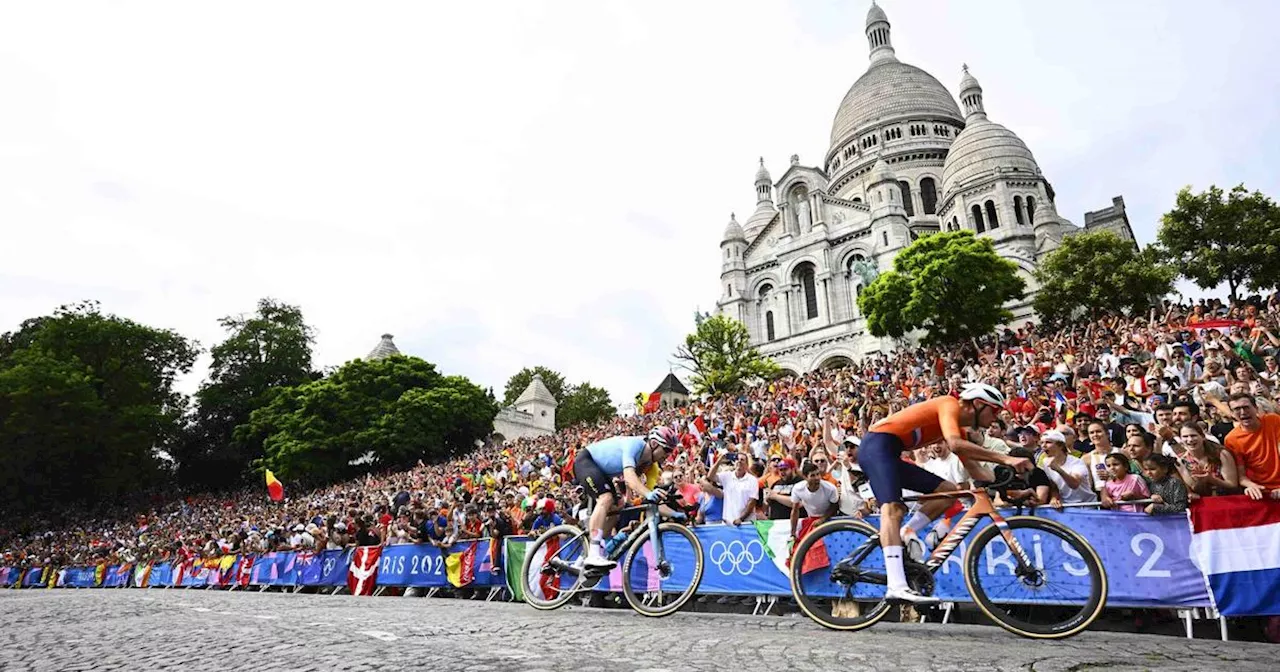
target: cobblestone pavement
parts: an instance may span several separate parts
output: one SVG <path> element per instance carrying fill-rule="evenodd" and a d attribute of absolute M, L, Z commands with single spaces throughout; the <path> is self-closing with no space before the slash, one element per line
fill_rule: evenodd
<path fill-rule="evenodd" d="M 569 607 L 553 613 L 538 612 L 524 605 L 460 600 L 161 590 L 0 590 L 0 670 L 249 670 L 498 670 L 596 670 L 614 672 L 792 670 L 1024 670 L 1030 672 L 1094 670 L 1275 670 L 1275 645 L 1098 632 L 1091 632 L 1063 642 L 1027 642 L 994 627 L 883 623 L 860 633 L 829 632 L 802 617 L 761 617 L 715 614 L 680 614 L 664 619 L 648 619 L 627 611 Z"/>

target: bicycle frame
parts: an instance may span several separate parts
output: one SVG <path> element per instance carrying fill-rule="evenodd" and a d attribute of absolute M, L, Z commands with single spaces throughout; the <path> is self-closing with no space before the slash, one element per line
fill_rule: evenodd
<path fill-rule="evenodd" d="M 940 499 L 956 499 L 966 495 L 974 497 L 974 504 L 966 510 L 965 515 L 939 543 L 925 563 L 926 567 L 932 572 L 936 571 L 951 555 L 972 529 L 985 517 L 990 517 L 993 524 L 997 526 L 1003 539 L 1020 563 L 1020 570 L 1027 570 L 1034 566 L 1031 559 L 1011 532 L 1007 523 L 992 504 L 989 494 L 985 489 L 974 489 L 966 491 L 932 493 L 904 499 L 911 501 L 926 501 Z"/>
<path fill-rule="evenodd" d="M 939 543 L 924 564 L 931 574 L 937 571 L 982 518 L 989 517 L 999 529 L 1002 537 L 1019 562 L 1018 573 L 1031 571 L 1034 567 L 1033 561 L 1013 535 L 1007 523 L 992 504 L 989 494 L 984 488 L 972 490 L 934 493 L 904 498 L 904 501 L 926 501 L 940 499 L 956 499 L 967 496 L 974 497 L 974 504 L 966 510 L 965 515 Z M 879 534 L 870 538 L 851 553 L 847 558 L 855 566 L 860 565 L 879 543 Z M 887 584 L 886 575 L 859 570 L 857 574 L 858 580 L 874 584 Z"/>
<path fill-rule="evenodd" d="M 665 555 L 658 527 L 661 517 L 659 513 L 657 504 L 646 503 L 641 505 L 624 507 L 617 511 L 617 515 L 628 512 L 639 510 L 645 511 L 649 514 L 645 518 L 645 524 L 636 527 L 607 557 L 614 562 L 620 558 L 647 533 L 655 548 L 655 560 L 660 563 L 665 562 Z M 574 576 L 581 575 L 590 578 L 602 577 L 604 573 L 599 573 L 588 570 L 580 570 L 561 558 L 556 557 L 548 561 L 550 565 L 560 571 L 566 572 Z M 590 530 L 584 530 L 577 538 L 586 541 Z"/>

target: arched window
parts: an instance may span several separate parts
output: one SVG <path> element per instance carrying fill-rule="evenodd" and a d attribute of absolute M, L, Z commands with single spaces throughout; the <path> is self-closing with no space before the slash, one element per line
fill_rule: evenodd
<path fill-rule="evenodd" d="M 926 177 L 921 179 L 920 184 L 920 190 L 922 201 L 923 213 L 927 215 L 932 215 L 936 214 L 936 205 L 937 197 L 935 181 L 932 178 Z"/>
<path fill-rule="evenodd" d="M 1035 198 L 1028 195 L 1026 203 L 1028 224 L 1034 225 L 1035 203 Z"/>
<path fill-rule="evenodd" d="M 912 200 L 910 184 L 905 181 L 899 181 L 898 183 L 901 193 L 903 204 L 908 217 L 914 217 L 914 205 Z"/>
<path fill-rule="evenodd" d="M 862 203 L 863 201 L 861 197 L 853 197 L 852 202 L 858 203 Z"/>
<path fill-rule="evenodd" d="M 1015 196 L 1014 200 L 1016 224 L 1020 225 L 1024 225 L 1023 204 L 1022 196 Z"/>
<path fill-rule="evenodd" d="M 818 299 L 816 289 L 814 267 L 810 264 L 806 264 L 797 271 L 797 277 L 800 282 L 804 296 L 806 319 L 814 319 L 818 317 Z"/>
<path fill-rule="evenodd" d="M 771 311 L 767 311 L 765 316 L 766 326 L 766 335 L 768 341 L 773 341 L 775 338 L 775 330 L 773 312 Z"/>
<path fill-rule="evenodd" d="M 985 202 L 987 218 L 987 224 L 989 229 L 993 229 L 998 228 L 999 223 L 995 206 L 993 201 L 989 200 Z"/>
<path fill-rule="evenodd" d="M 983 233 L 985 229 L 982 210 L 980 206 L 976 204 L 971 207 L 971 213 L 974 220 L 975 229 L 977 233 Z"/>

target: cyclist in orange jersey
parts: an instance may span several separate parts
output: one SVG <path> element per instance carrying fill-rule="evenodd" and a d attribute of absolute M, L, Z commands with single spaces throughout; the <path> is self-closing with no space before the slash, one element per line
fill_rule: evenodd
<path fill-rule="evenodd" d="M 937 603 L 939 598 L 922 595 L 910 588 L 906 580 L 903 556 L 902 525 L 907 509 L 902 500 L 903 488 L 922 493 L 958 490 L 957 485 L 900 458 L 902 452 L 942 440 L 963 460 L 973 460 L 1004 464 L 1023 472 L 1032 469 L 1031 461 L 990 451 L 966 439 L 963 428 L 984 429 L 993 423 L 1005 402 L 1003 395 L 994 387 L 979 382 L 963 386 L 959 400 L 951 396 L 942 396 L 912 405 L 873 425 L 862 440 L 859 450 L 858 461 L 880 506 L 880 540 L 884 555 L 888 580 L 886 599 L 921 604 Z M 905 524 L 916 532 L 921 531 L 953 503 L 948 498 L 924 502 Z"/>

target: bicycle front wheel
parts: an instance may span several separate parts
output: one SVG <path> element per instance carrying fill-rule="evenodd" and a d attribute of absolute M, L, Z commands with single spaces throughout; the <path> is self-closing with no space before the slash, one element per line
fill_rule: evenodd
<path fill-rule="evenodd" d="M 627 601 L 636 612 L 649 617 L 662 617 L 674 613 L 692 598 L 700 584 L 704 572 L 703 549 L 696 535 L 686 526 L 668 522 L 658 525 L 661 547 L 660 554 L 648 532 L 637 537 L 628 550 L 622 564 L 622 590 Z"/>
<path fill-rule="evenodd" d="M 887 582 L 885 564 L 877 530 L 865 521 L 839 518 L 817 526 L 796 544 L 790 561 L 790 580 L 793 594 L 802 611 L 819 624 L 831 629 L 854 631 L 874 625 L 888 613 L 890 606 L 884 599 Z"/>
<path fill-rule="evenodd" d="M 582 572 L 573 564 L 586 554 L 588 541 L 585 531 L 569 525 L 562 525 L 550 528 L 527 546 L 519 577 L 514 577 L 520 584 L 525 602 L 537 610 L 556 610 L 569 601 L 577 591 L 582 582 Z"/>
<path fill-rule="evenodd" d="M 1098 617 L 1105 605 L 1108 587 L 1106 574 L 1098 555 L 1085 539 L 1064 525 L 1047 519 L 1029 516 L 1007 518 L 1007 531 L 995 524 L 988 525 L 973 538 L 966 553 L 964 574 L 969 592 L 981 610 L 1004 629 L 1024 637 L 1040 639 L 1062 639 L 1083 631 Z M 1012 541 L 1031 561 L 1031 566 L 1024 568 Z"/>

